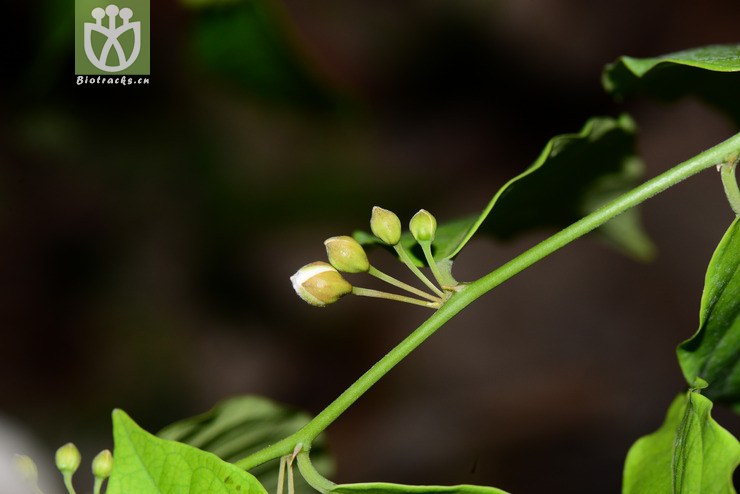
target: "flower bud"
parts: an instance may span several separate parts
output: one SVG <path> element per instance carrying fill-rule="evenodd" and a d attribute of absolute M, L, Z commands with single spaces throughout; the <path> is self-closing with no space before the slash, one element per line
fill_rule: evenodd
<path fill-rule="evenodd" d="M 26 455 L 14 455 L 14 465 L 16 470 L 23 478 L 23 479 L 32 484 L 36 483 L 38 479 L 38 469 L 33 459 Z"/>
<path fill-rule="evenodd" d="M 333 267 L 342 272 L 353 273 L 367 272 L 370 268 L 370 264 L 366 254 L 361 246 L 354 238 L 347 236 L 338 236 L 327 239 L 324 243 L 329 261 Z"/>
<path fill-rule="evenodd" d="M 386 244 L 393 246 L 399 243 L 401 236 L 401 224 L 397 215 L 391 211 L 375 206 L 373 208 L 370 223 L 372 233 Z"/>
<path fill-rule="evenodd" d="M 92 463 L 92 472 L 95 477 L 101 479 L 105 479 L 110 476 L 113 468 L 113 458 L 112 454 L 109 450 L 105 449 L 98 454 L 94 459 Z"/>
<path fill-rule="evenodd" d="M 55 459 L 57 468 L 64 474 L 73 474 L 79 467 L 81 460 L 80 452 L 74 444 L 70 442 L 59 448 L 56 453 Z"/>
<path fill-rule="evenodd" d="M 410 230 L 414 238 L 419 242 L 430 242 L 434 240 L 437 225 L 436 220 L 433 215 L 426 210 L 422 209 L 413 216 L 409 223 Z"/>
<path fill-rule="evenodd" d="M 339 298 L 352 292 L 352 287 L 341 275 L 334 267 L 327 263 L 319 261 L 302 267 L 290 278 L 294 289 L 299 296 L 305 301 L 312 305 L 321 307 L 331 303 L 336 302 Z"/>

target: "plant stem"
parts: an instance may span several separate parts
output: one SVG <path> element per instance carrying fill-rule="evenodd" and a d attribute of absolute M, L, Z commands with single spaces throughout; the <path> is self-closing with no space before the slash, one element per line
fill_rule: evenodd
<path fill-rule="evenodd" d="M 307 451 L 303 451 L 297 455 L 297 459 L 298 467 L 301 474 L 308 484 L 319 492 L 324 493 L 331 491 L 336 484 L 322 476 L 315 468 L 311 462 Z"/>
<path fill-rule="evenodd" d="M 721 178 L 726 195 L 731 207 L 736 215 L 740 215 L 740 191 L 735 175 L 738 162 L 740 162 L 740 154 L 730 159 L 719 167 L 720 169 Z"/>
<path fill-rule="evenodd" d="M 403 246 L 399 243 L 394 246 L 394 247 L 401 261 L 430 289 L 440 297 L 444 297 L 444 293 L 431 282 L 420 270 L 413 262 Z"/>
<path fill-rule="evenodd" d="M 423 241 L 419 243 L 425 256 L 425 258 L 437 282 L 440 286 L 444 286 L 444 279 L 438 268 L 437 263 L 434 259 L 431 250 L 432 241 Z"/>
<path fill-rule="evenodd" d="M 352 287 L 352 294 L 362 296 L 398 301 L 412 304 L 434 309 L 438 308 L 442 301 L 433 302 L 421 300 L 405 296 L 376 290 L 357 287 Z"/>
<path fill-rule="evenodd" d="M 315 438 L 364 393 L 399 362 L 431 335 L 441 326 L 473 300 L 462 297 L 466 289 L 462 289 L 451 297 L 426 321 L 373 366 L 328 406 L 305 426 L 297 432 L 286 438 L 235 463 L 239 467 L 247 470 L 256 466 L 285 454 L 292 452 L 296 444 L 303 443 L 308 447 Z"/>
<path fill-rule="evenodd" d="M 289 459 L 287 463 L 287 467 L 288 489 L 288 494 L 293 494 L 295 493 L 294 488 L 294 476 L 293 472 L 292 459 Z"/>
<path fill-rule="evenodd" d="M 64 472 L 63 475 L 64 484 L 69 494 L 76 494 L 72 481 L 72 474 Z"/>
<path fill-rule="evenodd" d="M 440 300 L 438 297 L 434 296 L 407 284 L 371 266 L 367 273 L 385 282 L 404 290 L 427 299 L 433 302 L 439 302 Z"/>
<path fill-rule="evenodd" d="M 476 299 L 540 260 L 605 223 L 616 216 L 695 174 L 725 161 L 734 153 L 740 152 L 740 133 L 652 179 L 608 203 L 592 213 L 538 244 L 490 273 L 471 283 L 461 285 L 439 309 L 406 338 L 381 359 L 304 427 L 292 435 L 237 462 L 237 466 L 248 469 L 291 452 L 297 443 L 304 443 L 308 448 L 313 440 L 373 385 L 445 323 Z"/>
<path fill-rule="evenodd" d="M 286 456 L 282 456 L 280 459 L 278 476 L 277 487 L 277 494 L 283 494 L 285 478 L 286 460 Z"/>

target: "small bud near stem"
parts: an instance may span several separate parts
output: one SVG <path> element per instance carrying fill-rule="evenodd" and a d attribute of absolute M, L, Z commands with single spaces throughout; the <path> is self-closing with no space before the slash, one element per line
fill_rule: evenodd
<path fill-rule="evenodd" d="M 375 206 L 372 211 L 370 224 L 372 233 L 386 244 L 392 246 L 399 243 L 401 236 L 401 224 L 397 215 L 391 211 Z"/>
<path fill-rule="evenodd" d="M 294 289 L 299 296 L 305 301 L 314 306 L 322 307 L 328 304 L 336 302 L 340 298 L 352 292 L 352 287 L 333 266 L 325 262 L 318 261 L 302 267 L 290 278 Z"/>
<path fill-rule="evenodd" d="M 368 258 L 362 246 L 353 238 L 349 236 L 337 236 L 327 239 L 324 243 L 329 261 L 334 268 L 341 272 L 352 273 L 367 273 L 385 282 L 409 292 L 435 302 L 439 300 L 438 298 L 400 281 L 391 276 L 386 274 L 370 265 Z"/>
<path fill-rule="evenodd" d="M 79 467 L 81 462 L 81 456 L 79 451 L 75 445 L 70 442 L 59 448 L 56 453 L 55 458 L 56 466 L 63 476 L 65 486 L 70 494 L 76 494 L 72 483 L 72 477 Z"/>
<path fill-rule="evenodd" d="M 43 494 L 38 485 L 38 469 L 33 459 L 26 455 L 14 455 L 14 466 L 17 471 L 29 485 L 34 494 Z"/>
<path fill-rule="evenodd" d="M 74 474 L 79 467 L 81 462 L 81 456 L 79 451 L 75 445 L 71 442 L 64 445 L 57 450 L 55 457 L 56 467 L 63 473 L 67 473 Z"/>
<path fill-rule="evenodd" d="M 290 278 L 294 289 L 302 299 L 312 305 L 322 307 L 333 302 L 350 293 L 358 295 L 395 300 L 436 309 L 442 305 L 449 296 L 440 287 L 445 287 L 443 281 L 452 279 L 451 276 L 443 277 L 431 254 L 431 244 L 436 232 L 436 220 L 428 211 L 421 209 L 411 220 L 410 225 L 411 233 L 423 249 L 425 256 L 439 287 L 420 271 L 401 243 L 401 224 L 395 213 L 376 206 L 373 209 L 370 222 L 372 231 L 381 241 L 395 249 L 400 260 L 434 293 L 426 292 L 394 278 L 372 266 L 361 244 L 351 236 L 337 236 L 327 239 L 324 243 L 329 262 L 316 262 L 303 266 Z M 341 276 L 340 272 L 351 273 L 366 273 L 422 299 L 364 288 L 354 287 Z"/>
<path fill-rule="evenodd" d="M 92 471 L 94 476 L 98 478 L 105 479 L 111 475 L 113 467 L 113 457 L 111 451 L 106 449 L 97 454 L 92 463 Z"/>
<path fill-rule="evenodd" d="M 92 471 L 95 478 L 93 492 L 95 494 L 100 494 L 103 482 L 111 475 L 113 467 L 113 457 L 111 451 L 106 449 L 98 454 L 93 460 L 92 465 Z"/>
<path fill-rule="evenodd" d="M 26 455 L 18 455 L 17 453 L 14 457 L 14 465 L 17 472 L 27 481 L 32 483 L 36 483 L 38 479 L 38 469 L 33 459 Z"/>
<path fill-rule="evenodd" d="M 444 286 L 445 277 L 441 274 L 431 251 L 431 245 L 435 238 L 437 225 L 436 218 L 426 210 L 422 209 L 414 215 L 410 221 L 410 231 L 421 247 L 428 265 L 435 279 L 440 286 Z"/>
<path fill-rule="evenodd" d="M 339 271 L 349 273 L 360 273 L 367 272 L 370 268 L 370 264 L 366 254 L 360 244 L 353 238 L 349 236 L 337 236 L 327 239 L 324 243 L 326 250 L 328 259 L 331 265 Z"/>
<path fill-rule="evenodd" d="M 414 215 L 410 221 L 409 226 L 412 236 L 419 242 L 431 242 L 434 240 L 436 231 L 437 223 L 435 217 L 426 210 L 422 209 Z"/>

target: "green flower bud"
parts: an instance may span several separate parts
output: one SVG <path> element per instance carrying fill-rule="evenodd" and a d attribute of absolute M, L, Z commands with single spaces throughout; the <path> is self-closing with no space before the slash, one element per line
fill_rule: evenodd
<path fill-rule="evenodd" d="M 79 466 L 81 461 L 81 456 L 79 451 L 75 445 L 70 442 L 59 448 L 56 453 L 55 459 L 57 468 L 64 474 L 71 474 L 75 473 Z"/>
<path fill-rule="evenodd" d="M 92 463 L 92 472 L 95 477 L 101 479 L 105 479 L 110 476 L 113 468 L 113 458 L 112 454 L 109 450 L 105 449 L 98 454 L 94 459 Z"/>
<path fill-rule="evenodd" d="M 434 240 L 437 225 L 436 220 L 428 211 L 422 209 L 413 216 L 409 223 L 410 230 L 414 238 L 419 242 L 430 242 Z"/>
<path fill-rule="evenodd" d="M 401 224 L 397 215 L 391 211 L 375 206 L 373 208 L 370 223 L 372 233 L 386 244 L 393 246 L 399 243 L 401 236 Z"/>
<path fill-rule="evenodd" d="M 319 261 L 302 267 L 290 278 L 294 289 L 299 296 L 305 301 L 312 305 L 322 307 L 326 305 L 337 301 L 339 298 L 352 292 L 352 287 L 341 275 L 334 267 L 327 263 Z"/>
<path fill-rule="evenodd" d="M 17 472 L 28 482 L 35 485 L 38 479 L 38 469 L 33 459 L 26 455 L 14 455 L 14 465 Z"/>
<path fill-rule="evenodd" d="M 370 264 L 366 254 L 362 247 L 354 238 L 347 236 L 338 236 L 327 239 L 324 243 L 329 261 L 338 271 L 350 273 L 356 273 L 367 272 L 370 268 Z"/>

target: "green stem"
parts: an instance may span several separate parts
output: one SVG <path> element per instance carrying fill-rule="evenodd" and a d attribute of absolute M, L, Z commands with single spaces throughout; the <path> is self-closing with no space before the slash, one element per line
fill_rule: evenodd
<path fill-rule="evenodd" d="M 444 293 L 431 282 L 420 270 L 413 262 L 403 246 L 399 243 L 393 246 L 401 261 L 430 289 L 440 297 L 444 297 Z"/>
<path fill-rule="evenodd" d="M 69 494 L 76 494 L 72 481 L 73 475 L 70 473 L 63 473 L 63 476 L 64 484 Z"/>
<path fill-rule="evenodd" d="M 431 250 L 432 241 L 423 241 L 419 243 L 425 256 L 425 258 L 431 270 L 433 275 L 440 286 L 444 286 L 445 284 L 443 275 L 440 272 L 436 262 L 433 257 Z"/>
<path fill-rule="evenodd" d="M 398 301 L 418 305 L 429 308 L 436 309 L 440 306 L 441 301 L 433 302 L 421 300 L 405 296 L 376 290 L 357 287 L 352 287 L 352 294 L 356 295 Z"/>
<path fill-rule="evenodd" d="M 292 459 L 288 459 L 287 466 L 288 489 L 288 494 L 295 494 L 294 481 L 294 476 L 293 472 Z"/>
<path fill-rule="evenodd" d="M 296 444 L 301 443 L 309 446 L 313 440 L 373 385 L 444 324 L 476 299 L 535 263 L 622 213 L 689 177 L 726 160 L 728 156 L 740 152 L 740 133 L 722 143 L 684 162 L 628 192 L 554 235 L 536 245 L 492 272 L 471 283 L 461 285 L 439 309 L 406 338 L 381 359 L 303 428 L 286 438 L 237 462 L 237 466 L 248 469 L 293 451 Z"/>
<path fill-rule="evenodd" d="M 286 462 L 286 456 L 282 456 L 280 459 L 278 475 L 277 494 L 283 494 L 285 478 Z"/>
<path fill-rule="evenodd" d="M 737 165 L 740 160 L 740 154 L 730 159 L 719 167 L 720 169 L 721 178 L 726 195 L 732 209 L 736 215 L 740 215 L 740 190 L 735 175 Z"/>
<path fill-rule="evenodd" d="M 322 476 L 315 468 L 311 462 L 307 451 L 302 451 L 297 457 L 298 468 L 302 476 L 311 487 L 322 493 L 330 492 L 336 485 L 336 484 Z"/>
<path fill-rule="evenodd" d="M 440 302 L 439 298 L 425 292 L 394 278 L 371 266 L 367 273 L 385 282 L 404 290 L 427 299 L 433 302 Z"/>

